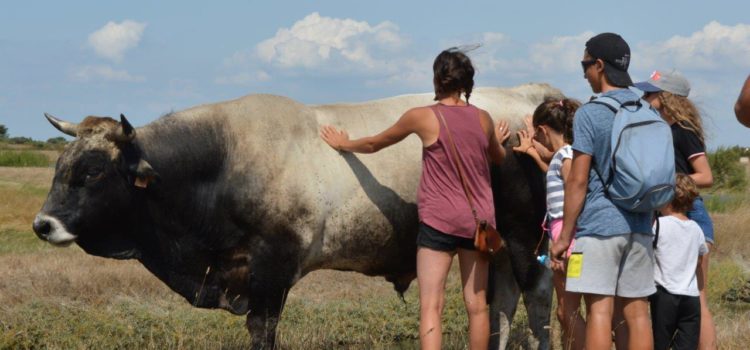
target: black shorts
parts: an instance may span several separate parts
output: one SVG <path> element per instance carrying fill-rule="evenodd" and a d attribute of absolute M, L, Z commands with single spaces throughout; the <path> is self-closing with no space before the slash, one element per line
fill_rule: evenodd
<path fill-rule="evenodd" d="M 455 252 L 459 248 L 469 250 L 475 250 L 473 239 L 460 237 L 441 232 L 425 224 L 420 222 L 417 238 L 417 246 L 439 251 L 450 252 Z"/>
<path fill-rule="evenodd" d="M 654 340 L 654 349 L 663 349 L 672 348 L 676 350 L 685 349 L 697 349 L 700 331 L 701 308 L 699 296 L 688 296 L 671 294 L 666 289 L 657 284 L 657 292 L 649 297 L 652 322 L 652 328 Z"/>

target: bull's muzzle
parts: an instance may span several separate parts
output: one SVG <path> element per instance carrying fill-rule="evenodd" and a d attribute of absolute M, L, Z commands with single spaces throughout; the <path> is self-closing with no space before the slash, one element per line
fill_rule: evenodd
<path fill-rule="evenodd" d="M 39 238 L 57 246 L 67 246 L 73 243 L 77 237 L 69 232 L 67 230 L 63 224 L 57 219 L 51 216 L 39 213 L 35 218 L 32 224 L 32 227 L 34 231 Z"/>

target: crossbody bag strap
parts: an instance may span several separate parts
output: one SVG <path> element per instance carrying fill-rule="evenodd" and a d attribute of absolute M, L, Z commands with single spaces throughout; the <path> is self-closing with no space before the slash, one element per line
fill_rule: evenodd
<path fill-rule="evenodd" d="M 463 168 L 460 158 L 460 154 L 458 152 L 451 133 L 449 128 L 439 108 L 439 105 L 436 105 L 435 110 L 437 113 L 441 122 L 445 128 L 447 133 L 453 156 L 454 163 L 456 164 L 457 172 L 462 183 L 463 188 L 470 207 L 475 221 L 479 222 L 476 210 L 473 204 L 472 197 L 473 195 L 465 179 Z"/>

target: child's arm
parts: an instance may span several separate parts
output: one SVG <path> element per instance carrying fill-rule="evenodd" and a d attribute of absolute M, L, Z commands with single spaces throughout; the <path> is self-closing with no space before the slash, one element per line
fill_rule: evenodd
<path fill-rule="evenodd" d="M 699 291 L 703 291 L 705 286 L 704 285 L 703 271 L 701 267 L 702 263 L 703 257 L 702 255 L 699 255 L 696 268 L 696 276 L 698 283 L 698 289 Z"/>
<path fill-rule="evenodd" d="M 533 143 L 532 136 L 527 130 L 521 130 L 517 132 L 519 140 L 519 146 L 513 147 L 513 151 L 519 153 L 523 153 L 529 155 L 536 163 L 543 172 L 547 171 L 549 166 L 541 157 Z"/>

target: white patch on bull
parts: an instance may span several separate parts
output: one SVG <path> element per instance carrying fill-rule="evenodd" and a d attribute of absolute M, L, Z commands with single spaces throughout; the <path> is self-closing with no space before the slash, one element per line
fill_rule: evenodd
<path fill-rule="evenodd" d="M 36 219 L 48 222 L 50 226 L 50 232 L 46 238 L 48 242 L 56 246 L 64 247 L 70 245 L 76 240 L 77 236 L 69 232 L 65 227 L 62 222 L 55 218 L 54 217 L 42 214 L 38 214 Z"/>

